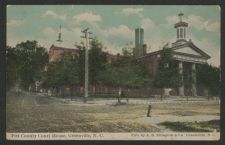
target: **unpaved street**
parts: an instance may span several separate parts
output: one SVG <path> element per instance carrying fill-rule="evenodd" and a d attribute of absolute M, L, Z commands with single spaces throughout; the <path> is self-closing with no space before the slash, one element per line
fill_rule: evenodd
<path fill-rule="evenodd" d="M 85 104 L 80 100 L 74 100 L 42 96 L 35 94 L 29 94 L 23 93 L 17 96 L 11 92 L 7 96 L 7 132 L 156 132 L 161 131 L 159 132 L 172 131 L 158 124 L 166 121 L 177 122 L 177 121 L 184 122 L 193 122 L 215 120 L 220 120 L 219 100 L 193 100 L 188 102 L 183 99 L 179 100 L 167 99 L 163 101 L 144 99 L 130 99 L 128 105 L 115 105 L 117 99 L 97 99 L 89 101 Z M 147 109 L 149 104 L 152 104 L 151 117 L 146 117 Z"/>

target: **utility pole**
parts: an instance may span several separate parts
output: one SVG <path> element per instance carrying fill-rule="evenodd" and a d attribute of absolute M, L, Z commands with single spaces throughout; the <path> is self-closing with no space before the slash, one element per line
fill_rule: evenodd
<path fill-rule="evenodd" d="M 85 53 L 85 77 L 84 88 L 85 86 L 84 91 L 85 91 L 84 94 L 84 102 L 86 102 L 88 97 L 88 83 L 89 85 L 88 81 L 89 83 L 88 72 L 88 57 L 89 43 L 89 39 L 93 39 L 92 38 L 88 36 L 91 34 L 93 34 L 87 30 L 89 30 L 89 28 L 87 28 L 84 30 L 80 32 L 84 33 L 84 36 L 81 36 L 81 38 L 85 38 L 86 42 Z"/>

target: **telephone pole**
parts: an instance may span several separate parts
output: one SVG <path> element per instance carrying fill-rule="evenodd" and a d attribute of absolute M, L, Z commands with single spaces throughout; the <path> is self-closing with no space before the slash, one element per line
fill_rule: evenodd
<path fill-rule="evenodd" d="M 80 32 L 84 33 L 84 36 L 81 36 L 81 38 L 85 38 L 86 42 L 85 53 L 85 77 L 84 88 L 85 86 L 84 91 L 84 102 L 86 102 L 88 97 L 88 83 L 89 85 L 88 81 L 89 83 L 88 72 L 88 57 L 89 43 L 89 39 L 93 39 L 92 38 L 88 36 L 91 34 L 93 34 L 87 30 L 89 30 L 89 28 L 87 28 L 84 30 Z"/>

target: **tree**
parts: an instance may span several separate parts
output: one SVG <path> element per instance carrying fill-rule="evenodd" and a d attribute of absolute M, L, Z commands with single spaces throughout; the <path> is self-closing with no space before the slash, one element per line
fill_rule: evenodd
<path fill-rule="evenodd" d="M 84 81 L 85 67 L 85 47 L 83 43 L 79 44 L 81 45 L 76 45 L 76 46 L 79 50 L 78 64 L 79 68 L 78 67 L 79 82 L 80 85 L 84 85 Z"/>
<path fill-rule="evenodd" d="M 131 88 L 135 88 L 143 86 L 148 83 L 147 71 L 145 68 L 144 64 L 140 63 L 142 62 L 138 62 L 130 55 L 124 55 L 128 53 L 125 52 L 123 55 L 118 57 L 116 61 L 111 64 L 107 65 L 106 70 L 102 72 L 99 80 L 102 80 L 104 85 L 105 84 L 111 86 L 126 87 Z"/>
<path fill-rule="evenodd" d="M 27 40 L 26 42 L 22 42 L 18 44 L 17 44 L 15 48 L 8 48 L 7 57 L 7 63 L 9 63 L 9 67 L 12 67 L 16 65 L 16 69 L 14 68 L 10 69 L 12 73 L 12 69 L 14 69 L 16 75 L 16 80 L 20 82 L 20 85 L 23 89 L 28 90 L 36 81 L 41 80 L 42 74 L 44 68 L 48 62 L 48 54 L 47 49 L 38 45 L 37 41 L 31 41 Z M 10 76 L 10 72 L 7 77 L 12 78 L 15 74 Z"/>
<path fill-rule="evenodd" d="M 62 92 L 62 95 L 64 95 L 64 91 L 65 87 L 69 87 L 71 89 L 73 86 L 78 84 L 79 82 L 78 62 L 78 58 L 70 55 L 63 54 L 62 56 L 55 61 L 49 64 L 48 67 L 48 68 L 45 74 L 43 85 L 45 87 L 52 88 L 56 89 L 57 94 L 60 92 L 58 91 Z"/>
<path fill-rule="evenodd" d="M 217 67 L 207 64 L 202 64 L 204 65 L 199 65 L 197 68 L 197 85 L 203 88 L 208 90 L 211 95 L 214 95 L 219 96 L 220 90 L 220 84 L 221 86 L 220 77 L 220 69 Z"/>
<path fill-rule="evenodd" d="M 107 62 L 106 55 L 102 50 L 102 43 L 100 42 L 95 38 L 90 42 L 89 59 L 89 84 L 95 85 L 99 83 L 100 81 L 98 77 L 96 76 L 100 75 L 100 72 L 104 71 L 106 67 Z M 79 80 L 80 84 L 83 84 L 84 82 L 84 71 L 85 65 L 84 67 L 85 51 L 85 47 L 83 43 L 79 44 L 81 45 L 76 45 L 76 46 L 79 50 L 79 61 L 78 59 L 79 67 Z"/>
<path fill-rule="evenodd" d="M 48 54 L 47 49 L 44 48 L 38 45 L 37 41 L 31 41 L 27 40 L 26 42 L 21 42 L 21 43 L 16 45 L 16 48 L 18 56 L 21 61 L 19 72 L 20 77 L 21 81 L 21 86 L 26 90 L 27 90 L 32 86 L 30 85 L 34 85 L 35 81 L 41 80 L 41 75 L 44 69 L 44 68 L 48 62 Z"/>
<path fill-rule="evenodd" d="M 173 60 L 172 55 L 172 50 L 169 48 L 164 47 L 160 53 L 160 58 L 158 66 L 155 77 L 154 78 L 153 83 L 155 87 L 160 88 L 175 88 L 180 86 L 182 82 L 181 81 L 181 76 L 179 73 L 179 69 L 177 66 L 176 62 Z"/>
<path fill-rule="evenodd" d="M 98 83 L 99 83 L 98 77 L 96 76 L 100 75 L 100 72 L 106 69 L 106 65 L 107 61 L 106 56 L 106 52 L 105 54 L 102 50 L 103 47 L 101 42 L 99 42 L 96 38 L 92 40 L 90 44 L 91 44 L 91 48 L 89 52 L 89 72 L 90 84 L 95 85 Z"/>
<path fill-rule="evenodd" d="M 16 56 L 15 48 L 8 46 L 7 45 L 6 52 L 6 65 L 7 63 L 6 68 L 6 85 L 7 91 L 11 89 L 10 88 L 15 86 L 15 85 L 18 80 L 18 71 L 19 61 L 20 61 L 17 55 Z"/>

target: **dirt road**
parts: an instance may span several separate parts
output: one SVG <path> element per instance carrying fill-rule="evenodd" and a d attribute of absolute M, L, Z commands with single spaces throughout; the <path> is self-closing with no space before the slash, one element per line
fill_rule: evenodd
<path fill-rule="evenodd" d="M 30 94 L 22 93 L 19 97 L 14 94 L 7 94 L 7 114 L 6 118 L 7 124 L 7 132 L 147 132 L 170 131 L 164 127 L 157 124 L 166 121 L 202 121 L 202 120 L 206 121 L 220 118 L 220 106 L 218 101 L 209 101 L 177 102 L 173 101 L 161 103 L 152 103 L 151 117 L 146 117 L 147 109 L 149 103 L 137 103 L 133 100 L 130 101 L 130 104 L 126 105 L 115 106 L 116 99 L 114 100 L 107 101 L 99 99 L 98 101 L 94 100 L 90 101 L 86 104 L 84 104 L 80 101 L 71 101 L 68 99 L 62 99 L 50 97 L 40 96 L 36 94 Z M 143 100 L 136 100 L 136 102 L 143 102 Z"/>

